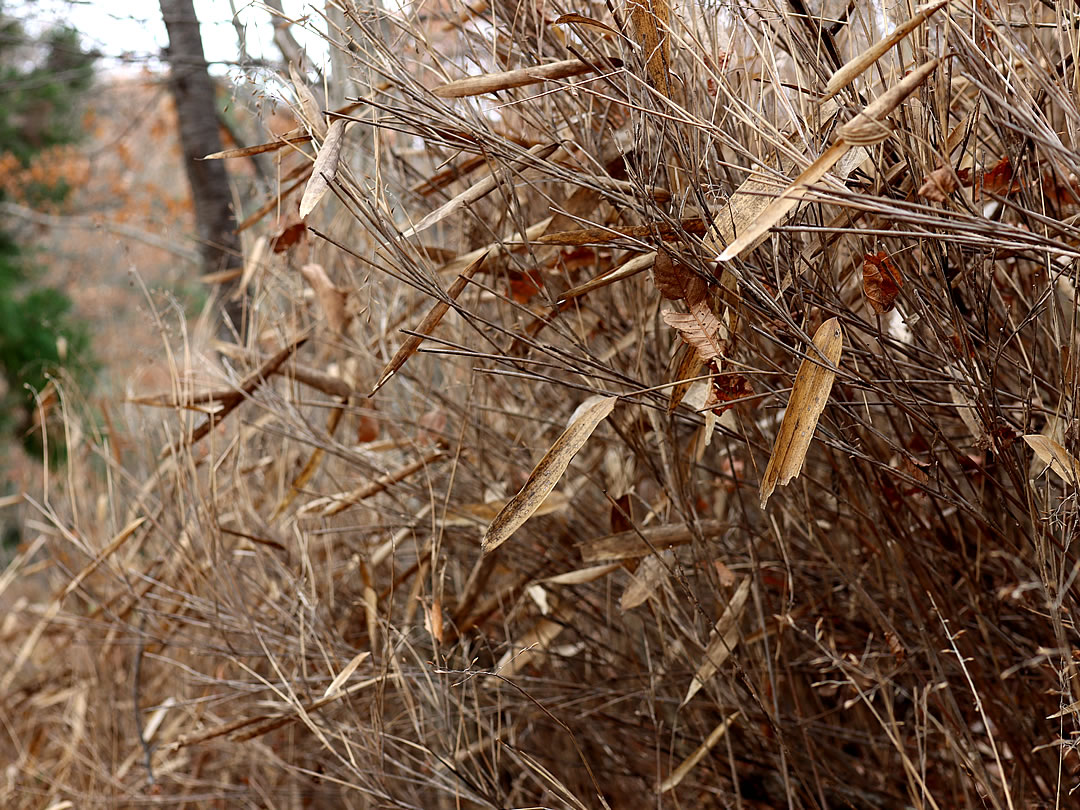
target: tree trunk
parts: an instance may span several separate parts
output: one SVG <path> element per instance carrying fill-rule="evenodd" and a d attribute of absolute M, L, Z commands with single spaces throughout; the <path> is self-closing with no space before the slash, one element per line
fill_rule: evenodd
<path fill-rule="evenodd" d="M 203 49 L 199 24 L 191 0 L 160 0 L 160 7 L 169 38 L 167 54 L 171 69 L 170 84 L 177 111 L 184 164 L 192 193 L 204 272 L 211 273 L 223 270 L 230 264 L 239 264 L 240 252 L 227 174 L 223 162 L 199 160 L 204 156 L 222 149 L 215 95 Z M 230 310 L 229 314 L 235 326 L 239 327 L 238 316 Z"/>

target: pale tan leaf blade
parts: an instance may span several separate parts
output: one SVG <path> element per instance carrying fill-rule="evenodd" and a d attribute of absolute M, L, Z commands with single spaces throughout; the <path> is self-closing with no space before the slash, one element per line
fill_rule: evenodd
<path fill-rule="evenodd" d="M 261 144 L 224 150 L 204 156 L 201 160 L 212 160 L 242 158 L 269 152 L 276 151 L 289 144 L 302 144 L 312 140 L 312 136 L 307 134 L 283 137 L 279 140 Z"/>
<path fill-rule="evenodd" d="M 915 15 L 896 27 L 885 37 L 877 41 L 861 53 L 851 59 L 835 72 L 826 85 L 822 103 L 831 98 L 872 65 L 894 46 L 949 2 L 949 0 L 935 0 L 937 1 L 920 7 Z"/>
<path fill-rule="evenodd" d="M 648 556 L 658 551 L 692 542 L 695 535 L 688 525 L 671 525 L 632 530 L 597 538 L 584 542 L 579 549 L 584 562 L 596 562 L 606 560 L 622 560 Z M 697 522 L 697 529 L 703 538 L 716 537 L 732 526 L 729 522 L 713 519 Z"/>
<path fill-rule="evenodd" d="M 553 155 L 559 148 L 558 144 L 549 143 L 536 145 L 528 150 L 528 154 L 532 156 L 532 160 L 519 160 L 511 162 L 505 169 L 498 170 L 477 182 L 438 208 L 426 215 L 417 223 L 402 233 L 401 238 L 409 238 L 436 224 L 457 211 L 479 200 L 496 189 L 506 179 L 525 172 L 532 162 L 538 160 L 545 160 Z"/>
<path fill-rule="evenodd" d="M 449 310 L 451 301 L 456 300 L 487 258 L 488 253 L 486 252 L 471 263 L 455 280 L 447 291 L 448 300 L 438 300 L 414 331 L 424 335 L 430 334 Z M 384 369 L 369 396 L 373 396 L 416 352 L 425 338 L 416 335 L 409 335 Z"/>
<path fill-rule="evenodd" d="M 663 793 L 671 790 L 678 786 L 682 781 L 723 737 L 731 725 L 742 712 L 736 711 L 716 726 L 704 742 L 673 771 L 661 784 L 658 792 Z"/>
<path fill-rule="evenodd" d="M 763 510 L 777 485 L 785 485 L 800 473 L 819 419 L 830 394 L 836 373 L 832 368 L 838 366 L 843 348 L 843 331 L 836 318 L 832 318 L 821 325 L 816 332 L 808 356 L 800 365 L 773 449 L 760 486 L 760 503 Z"/>
<path fill-rule="evenodd" d="M 338 334 L 342 334 L 351 319 L 346 306 L 347 293 L 333 284 L 321 265 L 312 263 L 303 266 L 300 272 L 313 289 L 329 325 L 332 330 Z"/>
<path fill-rule="evenodd" d="M 624 591 L 620 600 L 620 609 L 625 612 L 641 605 L 662 585 L 668 572 L 669 559 L 664 559 L 658 556 L 650 556 L 643 561 L 636 571 L 631 576 L 631 580 Z M 663 556 L 670 558 L 670 552 Z"/>
<path fill-rule="evenodd" d="M 614 562 L 570 571 L 544 579 L 542 582 L 549 585 L 578 585 L 590 583 L 622 568 L 622 563 Z"/>
<path fill-rule="evenodd" d="M 487 528 L 482 541 L 483 552 L 490 552 L 508 539 L 540 506 L 565 472 L 571 461 L 597 427 L 613 410 L 618 397 L 601 397 L 589 404 L 584 403 L 577 416 L 538 463 L 522 488 L 499 513 Z"/>
<path fill-rule="evenodd" d="M 1022 437 L 1025 442 L 1030 446 L 1040 460 L 1045 464 L 1059 477 L 1071 486 L 1076 486 L 1080 471 L 1080 462 L 1061 445 L 1049 437 L 1039 434 L 1029 434 Z"/>
<path fill-rule="evenodd" d="M 343 119 L 336 119 L 330 126 L 314 163 L 311 176 L 300 202 L 299 216 L 303 220 L 313 211 L 330 187 L 330 183 L 336 176 L 338 169 L 346 126 L 348 122 Z"/>
<path fill-rule="evenodd" d="M 625 279 L 644 271 L 653 266 L 657 253 L 649 252 L 637 256 L 612 269 L 608 270 L 576 287 L 569 289 L 560 296 L 558 303 L 560 304 L 589 292 Z"/>
<path fill-rule="evenodd" d="M 348 680 L 362 662 L 370 656 L 370 651 L 362 651 L 352 658 L 332 681 L 325 691 L 322 697 L 326 697 L 331 695 L 338 691 Z"/>
<path fill-rule="evenodd" d="M 443 98 L 459 98 L 475 96 L 540 83 L 545 81 L 569 78 L 594 72 L 595 67 L 587 64 L 578 59 L 571 59 L 562 61 L 501 72 L 469 77 L 444 84 L 431 90 L 434 95 Z"/>
<path fill-rule="evenodd" d="M 728 261 L 734 258 L 754 244 L 785 217 L 803 200 L 808 187 L 822 178 L 829 170 L 851 147 L 842 141 L 831 147 L 815 161 L 778 197 L 766 206 L 748 228 L 742 231 L 724 250 L 719 257 L 719 261 Z"/>
<path fill-rule="evenodd" d="M 326 133 L 327 128 L 317 100 L 307 85 L 306 81 L 290 61 L 288 68 L 290 79 L 293 85 L 295 95 L 300 109 L 301 117 L 305 124 L 310 127 L 314 134 L 321 136 Z"/>
<path fill-rule="evenodd" d="M 751 580 L 747 576 L 740 584 L 711 633 L 705 656 L 691 683 L 682 705 L 685 706 L 696 694 L 716 673 L 733 651 L 739 640 L 738 623 L 745 607 L 750 590 Z"/>

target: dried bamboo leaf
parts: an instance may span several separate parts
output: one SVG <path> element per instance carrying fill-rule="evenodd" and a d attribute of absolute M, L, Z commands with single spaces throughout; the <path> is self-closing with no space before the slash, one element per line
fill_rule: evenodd
<path fill-rule="evenodd" d="M 424 335 L 430 334 L 450 308 L 450 301 L 455 301 L 484 262 L 488 256 L 486 252 L 471 263 L 452 284 L 446 294 L 448 300 L 438 300 L 414 331 Z M 417 335 L 409 335 L 384 369 L 369 396 L 373 396 L 405 363 L 421 346 L 424 338 Z"/>
<path fill-rule="evenodd" d="M 535 241 L 539 244 L 574 246 L 611 242 L 621 238 L 650 239 L 657 235 L 663 241 L 674 241 L 681 238 L 681 234 L 686 233 L 702 236 L 706 231 L 706 223 L 701 217 L 682 219 L 679 229 L 665 222 L 654 222 L 649 224 L 634 226 L 581 228 L 545 234 Z"/>
<path fill-rule="evenodd" d="M 631 580 L 624 591 L 620 600 L 620 608 L 623 612 L 636 608 L 646 601 L 666 579 L 671 559 L 671 553 L 667 552 L 661 556 L 651 556 L 645 559 L 638 568 L 631 576 Z"/>
<path fill-rule="evenodd" d="M 321 308 L 331 329 L 338 334 L 342 334 L 347 327 L 351 317 L 346 308 L 347 292 L 332 283 L 321 265 L 312 263 L 303 266 L 300 272 L 312 287 L 315 292 Z"/>
<path fill-rule="evenodd" d="M 330 183 L 336 176 L 338 170 L 345 131 L 348 122 L 343 119 L 335 119 L 328 128 L 326 136 L 320 148 L 312 169 L 311 177 L 301 199 L 298 216 L 303 220 L 313 211 L 330 187 Z"/>
<path fill-rule="evenodd" d="M 592 582 L 622 568 L 623 564 L 619 562 L 614 562 L 571 571 L 543 579 L 543 583 L 551 585 L 578 585 Z"/>
<path fill-rule="evenodd" d="M 776 485 L 785 485 L 800 473 L 820 416 L 829 397 L 836 373 L 831 367 L 838 366 L 843 346 L 843 331 L 836 318 L 831 318 L 819 327 L 813 338 L 814 347 L 809 348 L 807 357 L 800 365 L 774 446 L 760 485 L 760 505 L 764 509 Z"/>
<path fill-rule="evenodd" d="M 1030 446 L 1040 460 L 1045 464 L 1060 478 L 1071 486 L 1075 487 L 1080 476 L 1080 462 L 1061 445 L 1047 436 L 1039 434 L 1029 434 L 1022 437 L 1025 442 Z"/>
<path fill-rule="evenodd" d="M 825 94 L 822 99 L 823 102 L 833 97 L 879 59 L 889 50 L 950 1 L 948 0 L 935 0 L 937 1 L 920 7 L 912 17 L 899 25 L 887 35 L 850 60 L 834 73 L 825 87 Z"/>
<path fill-rule="evenodd" d="M 661 784 L 658 792 L 663 793 L 671 790 L 678 786 L 682 781 L 723 737 L 731 725 L 742 711 L 736 711 L 716 726 L 704 742 L 673 771 Z"/>
<path fill-rule="evenodd" d="M 571 59 L 558 62 L 501 72 L 469 77 L 444 84 L 431 90 L 433 94 L 442 98 L 459 98 L 475 96 L 540 83 L 546 81 L 569 78 L 594 72 L 597 67 L 585 63 L 578 59 Z"/>
<path fill-rule="evenodd" d="M 554 21 L 553 25 L 577 24 L 595 27 L 610 33 L 621 39 L 625 39 L 621 33 L 609 25 L 594 19 L 578 14 L 572 13 L 570 14 L 563 14 Z"/>
<path fill-rule="evenodd" d="M 525 160 L 513 161 L 503 169 L 499 169 L 473 185 L 425 216 L 417 223 L 402 233 L 401 238 L 405 239 L 423 231 L 457 211 L 479 200 L 497 188 L 501 182 L 525 170 L 532 162 Z M 536 160 L 545 160 L 555 153 L 560 146 L 556 144 L 540 144 L 529 149 L 528 153 Z"/>
<path fill-rule="evenodd" d="M 673 412 L 681 403 L 695 380 L 700 374 L 705 364 L 698 350 L 691 345 L 684 343 L 680 346 L 678 355 L 680 359 L 672 380 L 677 382 L 671 389 L 669 397 L 668 412 Z"/>
<path fill-rule="evenodd" d="M 565 472 L 570 462 L 598 426 L 613 410 L 618 397 L 595 397 L 588 400 L 579 407 L 577 416 L 536 465 L 522 489 L 511 499 L 490 524 L 481 541 L 484 552 L 490 552 L 507 540 L 540 506 Z"/>
<path fill-rule="evenodd" d="M 839 142 L 854 146 L 871 146 L 881 142 L 887 138 L 891 131 L 887 121 L 888 116 L 935 71 L 942 59 L 934 59 L 914 69 L 902 79 L 879 96 L 839 130 Z"/>
<path fill-rule="evenodd" d="M 247 157 L 278 150 L 289 144 L 302 144 L 312 140 L 312 136 L 308 134 L 298 134 L 290 136 L 283 136 L 278 140 L 262 144 L 229 149 L 217 152 L 205 156 L 200 160 L 208 160 L 229 159 Z"/>
<path fill-rule="evenodd" d="M 839 140 L 810 165 L 781 195 L 768 204 L 753 223 L 732 241 L 719 256 L 719 261 L 728 261 L 760 242 L 768 231 L 783 220 L 806 196 L 809 187 L 818 181 L 853 147 L 874 145 L 888 137 L 889 130 L 886 120 L 889 114 L 924 82 L 936 68 L 941 60 L 935 59 L 914 70 L 872 102 L 839 130 Z"/>
<path fill-rule="evenodd" d="M 580 547 L 581 556 L 585 562 L 596 562 L 604 560 L 622 560 L 648 556 L 657 551 L 661 552 L 669 548 L 691 543 L 695 536 L 690 527 L 681 524 L 626 531 L 586 541 Z M 704 538 L 715 537 L 732 527 L 730 522 L 710 519 L 697 522 L 697 529 Z"/>
<path fill-rule="evenodd" d="M 348 680 L 363 661 L 370 657 L 370 651 L 365 650 L 353 657 L 332 681 L 325 691 L 322 697 L 327 697 L 338 691 Z"/>
<path fill-rule="evenodd" d="M 301 118 L 314 134 L 321 137 L 326 133 L 327 127 L 318 102 L 308 86 L 306 81 L 299 73 L 290 61 L 288 70 L 296 98 L 300 108 Z"/>
<path fill-rule="evenodd" d="M 758 244 L 771 228 L 778 224 L 804 199 L 809 186 L 819 181 L 850 148 L 847 144 L 841 141 L 828 149 L 804 171 L 796 179 L 793 183 L 763 209 L 756 219 L 731 242 L 719 256 L 719 261 L 730 261 L 752 245 Z"/>
<path fill-rule="evenodd" d="M 646 62 L 646 70 L 651 84 L 664 95 L 670 97 L 669 66 L 670 68 L 668 28 L 670 16 L 670 8 L 667 0 L 627 0 L 636 42 L 642 49 Z"/>
<path fill-rule="evenodd" d="M 696 673 L 681 704 L 685 706 L 696 694 L 716 673 L 733 651 L 739 640 L 738 623 L 746 604 L 750 590 L 751 580 L 747 576 L 740 584 L 720 618 L 713 628 L 703 661 Z"/>
<path fill-rule="evenodd" d="M 644 271 L 652 267 L 656 257 L 655 251 L 636 256 L 611 270 L 606 271 L 578 286 L 566 291 L 561 295 L 558 304 L 563 303 L 592 291 L 625 279 Z"/>

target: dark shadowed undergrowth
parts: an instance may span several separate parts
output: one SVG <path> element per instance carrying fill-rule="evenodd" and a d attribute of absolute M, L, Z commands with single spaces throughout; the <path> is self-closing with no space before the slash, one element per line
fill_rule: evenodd
<path fill-rule="evenodd" d="M 28 542 L 0 580 L 6 607 L 0 668 L 0 802 L 6 807 L 408 807 L 1057 808 L 1076 802 L 1077 610 L 1077 260 L 1080 256 L 1076 9 L 1069 4 L 983 2 L 946 4 L 848 82 L 829 78 L 917 11 L 905 4 L 585 4 L 425 4 L 390 13 L 340 1 L 328 35 L 351 78 L 322 99 L 323 81 L 299 73 L 281 85 L 302 120 L 298 142 L 278 150 L 283 198 L 245 231 L 246 337 L 201 352 L 175 312 L 159 313 L 173 390 L 113 409 L 107 432 L 66 394 L 61 400 L 70 458 L 28 502 Z M 810 444 L 761 507 L 769 456 L 793 451 L 780 435 L 825 396 Z M 907 78 L 911 92 L 879 116 L 858 113 Z M 843 335 L 838 361 L 810 344 L 822 323 Z M 758 240 L 718 253 L 758 223 L 772 227 Z M 773 219 L 765 204 L 784 192 L 792 210 Z"/>

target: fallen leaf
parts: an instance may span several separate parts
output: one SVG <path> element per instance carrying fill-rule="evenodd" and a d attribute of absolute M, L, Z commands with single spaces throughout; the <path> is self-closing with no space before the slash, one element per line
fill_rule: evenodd
<path fill-rule="evenodd" d="M 916 193 L 920 196 L 931 201 L 944 202 L 952 192 L 958 188 L 959 178 L 950 166 L 943 166 L 929 173 Z"/>
<path fill-rule="evenodd" d="M 1076 486 L 1080 467 L 1080 462 L 1061 445 L 1049 437 L 1039 434 L 1029 434 L 1022 437 L 1025 442 L 1032 448 L 1038 458 L 1063 480 L 1072 486 Z"/>
<path fill-rule="evenodd" d="M 315 291 L 317 299 L 331 329 L 340 335 L 348 325 L 351 318 L 346 308 L 346 292 L 334 285 L 320 264 L 306 264 L 301 269 L 301 273 Z"/>
<path fill-rule="evenodd" d="M 271 239 L 270 246 L 273 253 L 281 253 L 301 240 L 307 234 L 307 228 L 306 223 L 301 220 L 287 224 Z"/>
<path fill-rule="evenodd" d="M 753 396 L 754 392 L 749 380 L 743 375 L 735 373 L 722 373 L 714 376 L 704 406 L 712 411 L 718 416 L 730 409 L 735 407 L 736 401 L 746 397 Z"/>
<path fill-rule="evenodd" d="M 985 192 L 1003 196 L 1019 191 L 1019 184 L 1013 184 L 1014 172 L 1009 157 L 1005 156 L 982 176 L 981 189 Z"/>
<path fill-rule="evenodd" d="M 689 305 L 689 313 L 680 313 L 668 310 L 661 313 L 662 320 L 676 330 L 683 341 L 696 349 L 702 361 L 707 363 L 722 358 L 727 335 L 727 331 L 711 309 L 707 300 L 703 299 Z"/>
<path fill-rule="evenodd" d="M 653 276 L 655 285 L 663 297 L 669 300 L 685 300 L 689 303 L 703 300 L 707 293 L 707 286 L 704 280 L 684 264 L 676 259 L 666 249 L 657 249 L 656 257 L 653 268 Z"/>
<path fill-rule="evenodd" d="M 490 552 L 508 539 L 540 506 L 565 472 L 570 462 L 598 426 L 613 410 L 618 397 L 595 397 L 579 406 L 577 416 L 541 459 L 520 491 L 510 500 L 489 525 L 482 540 L 483 552 Z"/>
<path fill-rule="evenodd" d="M 696 694 L 716 673 L 733 651 L 739 640 L 738 625 L 750 591 L 751 580 L 747 576 L 740 584 L 712 631 L 703 662 L 699 667 L 682 702 L 684 707 Z"/>
<path fill-rule="evenodd" d="M 863 288 L 865 296 L 877 314 L 884 314 L 892 309 L 896 298 L 903 285 L 902 275 L 883 250 L 874 255 L 868 254 L 864 255 L 863 276 Z"/>
<path fill-rule="evenodd" d="M 435 303 L 415 330 L 417 335 L 409 335 L 382 372 L 370 395 L 374 395 L 404 364 L 419 348 L 425 339 L 419 335 L 429 335 L 449 310 L 451 301 L 456 300 L 489 255 L 485 252 L 469 264 L 451 285 L 446 294 L 446 300 L 439 300 Z"/>
<path fill-rule="evenodd" d="M 760 485 L 760 503 L 763 510 L 777 485 L 785 485 L 800 473 L 820 416 L 828 399 L 835 377 L 835 371 L 818 363 L 823 362 L 833 367 L 839 364 L 843 346 L 843 332 L 836 318 L 831 318 L 819 327 L 813 338 L 814 347 L 810 348 L 798 371 L 774 446 Z"/>
<path fill-rule="evenodd" d="M 315 208 L 329 189 L 330 183 L 336 176 L 340 160 L 343 140 L 347 122 L 343 119 L 336 119 L 329 127 L 325 138 L 319 150 L 312 169 L 312 173 L 300 202 L 299 211 L 300 220 L 304 220 Z"/>

